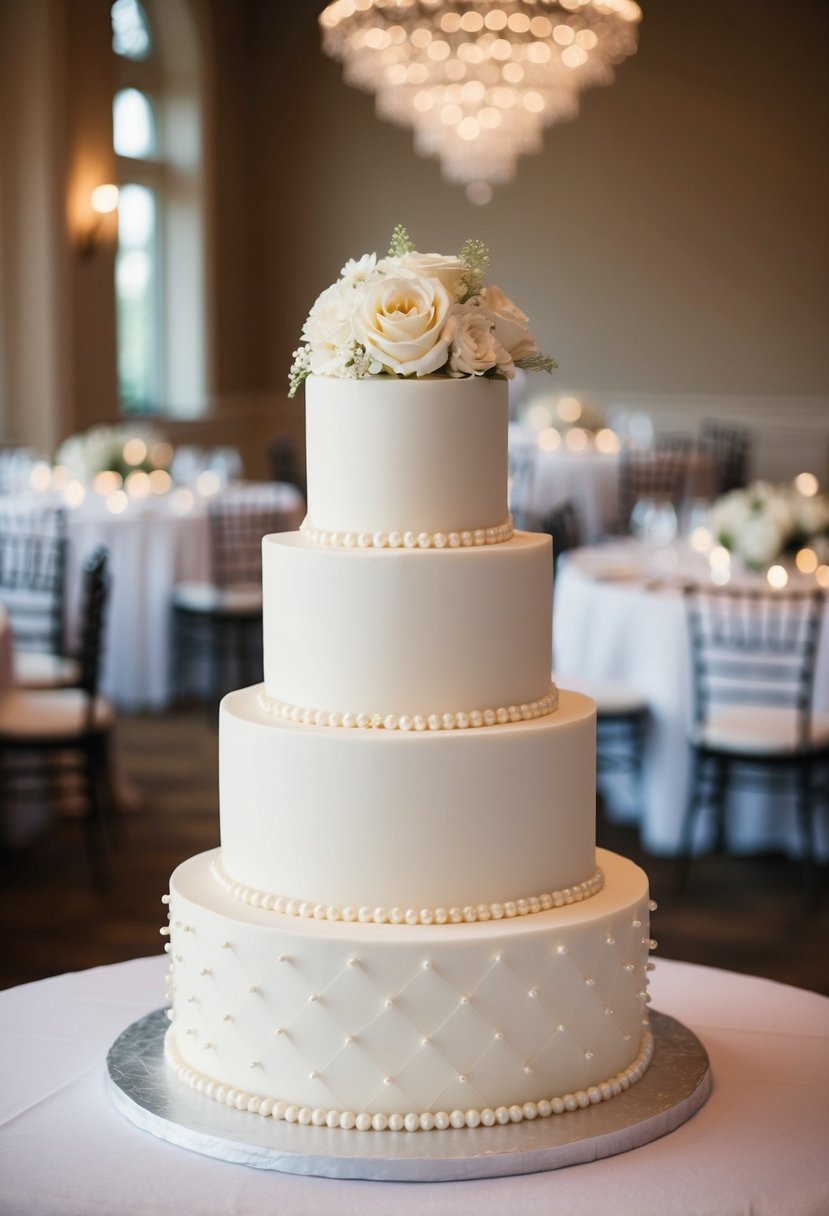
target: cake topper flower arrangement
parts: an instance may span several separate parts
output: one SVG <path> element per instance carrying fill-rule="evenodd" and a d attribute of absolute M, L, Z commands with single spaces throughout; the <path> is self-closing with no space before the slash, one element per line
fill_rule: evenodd
<path fill-rule="evenodd" d="M 497 286 L 484 286 L 484 272 L 490 261 L 490 252 L 480 241 L 468 240 L 457 256 L 417 252 L 405 227 L 395 227 L 387 256 L 379 260 L 374 252 L 346 263 L 337 282 L 321 292 L 302 328 L 302 343 L 294 353 L 289 396 L 293 396 L 308 375 L 358 379 L 383 375 L 420 377 L 435 373 L 455 377 L 482 376 L 512 379 L 516 369 L 552 371 L 557 365 L 552 358 L 542 355 L 528 328 L 528 318 Z"/>

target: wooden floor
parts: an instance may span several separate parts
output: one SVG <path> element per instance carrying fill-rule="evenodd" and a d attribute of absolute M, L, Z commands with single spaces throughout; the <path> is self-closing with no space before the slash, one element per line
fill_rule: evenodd
<path fill-rule="evenodd" d="M 114 884 L 108 893 L 98 896 L 90 886 L 78 821 L 62 818 L 33 845 L 3 863 L 0 891 L 3 946 L 0 956 L 0 988 L 59 973 L 162 952 L 159 930 L 166 914 L 161 902 L 171 870 L 184 858 L 218 844 L 217 734 L 203 710 L 183 710 L 161 716 L 124 718 L 119 727 L 120 778 L 139 795 L 137 807 L 118 816 L 113 852 Z M 599 843 L 634 858 L 647 869 L 659 908 L 652 921 L 660 955 L 758 975 L 829 994 L 829 896 L 826 867 L 822 873 L 823 898 L 817 914 L 804 911 L 798 864 L 778 857 L 745 859 L 707 858 L 696 865 L 686 895 L 672 894 L 672 863 L 642 854 L 634 831 L 606 825 L 600 818 Z"/>

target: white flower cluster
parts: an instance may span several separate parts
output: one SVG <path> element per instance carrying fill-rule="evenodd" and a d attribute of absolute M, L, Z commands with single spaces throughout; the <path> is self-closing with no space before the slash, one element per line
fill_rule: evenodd
<path fill-rule="evenodd" d="M 375 375 L 422 376 L 437 373 L 458 377 L 488 374 L 512 379 L 517 365 L 552 370 L 554 361 L 542 355 L 528 328 L 528 318 L 497 286 L 483 287 L 481 268 L 489 259 L 416 252 L 403 231 L 403 250 L 379 259 L 373 252 L 345 264 L 338 280 L 318 297 L 302 329 L 303 343 L 295 353 L 290 379 L 292 395 L 308 374 L 342 378 L 362 378 Z M 469 243 L 479 256 L 482 247 Z"/>
<path fill-rule="evenodd" d="M 711 528 L 716 539 L 726 548 L 738 554 L 747 565 L 754 568 L 763 568 L 784 554 L 809 544 L 821 554 L 829 550 L 829 496 L 805 497 L 793 485 L 777 486 L 759 480 L 747 488 L 732 491 L 718 500 L 711 510 Z"/>
<path fill-rule="evenodd" d="M 72 477 L 85 483 L 90 483 L 97 473 L 110 470 L 121 472 L 137 467 L 148 469 L 165 466 L 169 461 L 172 451 L 161 433 L 147 425 L 125 423 L 111 426 L 105 425 L 97 426 L 66 439 L 56 452 L 55 463 L 67 468 Z M 145 455 L 135 460 L 126 460 L 124 453 L 125 446 L 135 439 L 144 445 Z M 165 459 L 157 459 L 160 452 Z"/>

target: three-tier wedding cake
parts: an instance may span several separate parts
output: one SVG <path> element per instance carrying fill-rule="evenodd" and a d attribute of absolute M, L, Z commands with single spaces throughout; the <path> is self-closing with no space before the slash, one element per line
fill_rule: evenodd
<path fill-rule="evenodd" d="M 643 1074 L 653 1046 L 647 1023 L 649 901 L 646 875 L 629 861 L 595 847 L 595 710 L 591 700 L 551 685 L 551 544 L 548 536 L 513 531 L 507 505 L 508 378 L 516 366 L 549 367 L 527 332 L 525 316 L 496 288 L 483 288 L 484 249 L 469 242 L 459 259 L 417 254 L 399 229 L 388 258 L 353 261 L 313 308 L 293 370 L 294 387 L 306 377 L 308 516 L 300 532 L 268 536 L 263 541 L 264 684 L 226 696 L 220 711 L 221 849 L 189 859 L 172 875 L 169 900 L 171 1011 L 165 1051 L 170 1066 L 204 1095 L 262 1116 L 345 1129 L 409 1131 L 495 1124 L 560 1114 L 616 1096 Z"/>

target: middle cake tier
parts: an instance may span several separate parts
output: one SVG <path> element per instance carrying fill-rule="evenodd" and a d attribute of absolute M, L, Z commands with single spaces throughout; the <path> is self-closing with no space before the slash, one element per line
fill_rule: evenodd
<path fill-rule="evenodd" d="M 506 543 L 447 549 L 322 548 L 297 532 L 266 536 L 263 542 L 264 689 L 276 708 L 341 715 L 422 717 L 491 712 L 523 705 L 550 709 L 552 560 L 550 536 L 519 533 Z"/>
<path fill-rule="evenodd" d="M 555 714 L 488 728 L 415 733 L 361 728 L 334 730 L 278 720 L 261 707 L 259 687 L 229 693 L 220 706 L 220 761 L 221 881 L 240 898 L 279 910 L 334 919 L 395 919 L 408 913 L 423 922 L 457 908 L 467 920 L 499 915 L 493 906 L 561 896 L 566 903 L 595 891 L 595 706 L 587 697 L 565 691 Z"/>

